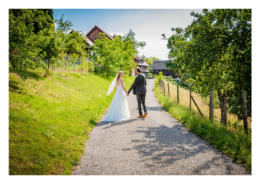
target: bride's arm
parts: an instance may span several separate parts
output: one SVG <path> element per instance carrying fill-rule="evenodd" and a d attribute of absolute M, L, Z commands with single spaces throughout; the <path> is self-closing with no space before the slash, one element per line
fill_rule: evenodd
<path fill-rule="evenodd" d="M 127 94 L 127 90 L 125 88 L 124 84 L 123 79 L 120 79 L 119 81 L 122 87 L 126 94 Z"/>

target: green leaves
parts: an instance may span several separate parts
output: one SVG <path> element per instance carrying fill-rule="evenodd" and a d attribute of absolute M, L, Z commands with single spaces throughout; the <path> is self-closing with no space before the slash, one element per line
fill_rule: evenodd
<path fill-rule="evenodd" d="M 99 38 L 100 39 L 95 40 L 95 44 L 92 48 L 92 50 L 94 54 L 92 55 L 92 59 L 96 64 L 96 69 L 98 72 L 106 74 L 108 76 L 115 73 L 120 70 L 122 70 L 126 72 L 127 73 L 131 72 L 132 70 L 136 65 L 134 61 L 134 57 L 137 53 L 137 52 L 136 48 L 139 47 L 144 46 L 144 43 L 136 41 L 134 36 L 135 34 L 134 32 L 130 30 L 130 31 L 126 36 L 122 36 L 116 35 L 111 41 L 104 33 L 100 33 Z"/>
<path fill-rule="evenodd" d="M 65 16 L 63 14 L 62 17 L 60 19 L 56 20 L 55 21 L 57 25 L 57 30 L 62 32 L 65 33 L 70 30 L 71 30 L 72 23 L 68 20 L 64 21 L 63 17 Z"/>
<path fill-rule="evenodd" d="M 58 58 L 63 59 L 67 54 L 72 60 L 70 61 L 77 62 L 75 60 L 86 56 L 85 45 L 82 35 L 78 32 L 74 31 L 68 34 L 68 32 L 71 28 L 72 25 L 70 21 L 64 21 L 62 17 L 56 21 L 57 30 L 55 30 L 54 21 L 52 15 L 52 10 L 36 9 L 11 9 L 9 12 L 9 39 L 9 60 L 13 70 L 20 74 L 23 77 L 25 77 L 26 70 L 31 69 L 42 66 L 42 67 L 46 68 L 46 64 L 42 61 L 44 61 L 49 65 L 57 62 Z"/>
<path fill-rule="evenodd" d="M 10 9 L 9 12 L 9 60 L 13 70 L 23 76 L 24 71 L 27 69 L 32 69 L 40 66 L 41 60 L 41 55 L 46 55 L 47 51 L 43 51 L 41 46 L 46 45 L 45 38 L 49 33 L 54 31 L 54 22 L 52 16 L 52 10 L 48 10 L 40 9 L 42 10 L 32 9 Z"/>
<path fill-rule="evenodd" d="M 191 78 L 195 87 L 200 90 L 200 94 L 208 94 L 211 89 L 218 89 L 227 95 L 236 96 L 236 98 L 240 98 L 240 93 L 241 89 L 245 89 L 251 94 L 251 10 L 245 9 L 216 9 L 214 10 L 205 10 L 201 13 L 193 13 L 190 15 L 194 16 L 194 21 L 184 29 L 180 28 L 172 28 L 173 35 L 169 37 L 167 46 L 170 50 L 169 57 L 173 59 L 167 66 L 180 74 L 181 74 L 184 80 Z M 249 95 L 248 100 L 251 104 L 251 98 Z M 189 76 L 189 78 L 185 78 L 185 76 Z"/>
<path fill-rule="evenodd" d="M 76 31 L 72 31 L 68 36 L 67 42 L 66 49 L 68 55 L 74 58 L 80 58 L 86 56 L 86 54 L 85 47 L 86 47 L 84 42 L 83 37 L 80 33 Z"/>

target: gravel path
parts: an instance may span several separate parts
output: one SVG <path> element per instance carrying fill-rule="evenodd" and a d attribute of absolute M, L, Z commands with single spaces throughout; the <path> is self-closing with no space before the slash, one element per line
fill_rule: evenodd
<path fill-rule="evenodd" d="M 185 129 L 177 120 L 173 118 L 166 112 L 162 108 L 155 97 L 152 90 L 154 82 L 151 78 L 148 82 L 148 89 L 146 101 L 148 109 L 148 116 L 146 120 L 136 119 L 137 113 L 137 105 L 136 98 L 133 94 L 128 97 L 128 103 L 131 115 L 131 119 L 126 121 L 107 123 L 101 122 L 94 128 L 90 134 L 90 139 L 86 142 L 85 153 L 73 174 L 78 175 L 199 175 L 203 174 L 210 175 L 239 175 L 248 174 L 245 169 L 241 166 L 232 162 L 232 160 L 215 149 L 210 145 Z"/>

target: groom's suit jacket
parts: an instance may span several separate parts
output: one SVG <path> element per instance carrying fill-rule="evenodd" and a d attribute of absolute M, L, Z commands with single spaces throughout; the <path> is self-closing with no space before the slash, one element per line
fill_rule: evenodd
<path fill-rule="evenodd" d="M 128 92 L 129 94 L 133 88 L 133 93 L 134 95 L 138 95 L 145 94 L 146 92 L 146 81 L 145 77 L 141 74 L 138 74 L 136 77 L 134 82 L 130 88 Z"/>

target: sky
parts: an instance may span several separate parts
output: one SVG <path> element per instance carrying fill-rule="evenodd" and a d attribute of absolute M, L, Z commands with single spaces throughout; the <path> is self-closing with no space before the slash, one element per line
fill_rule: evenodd
<path fill-rule="evenodd" d="M 202 10 L 180 9 L 54 9 L 54 18 L 59 19 L 63 14 L 65 20 L 69 20 L 73 24 L 72 29 L 79 31 L 86 35 L 96 24 L 98 26 L 106 32 L 112 35 L 115 34 L 119 34 L 123 35 L 127 33 L 131 28 L 136 34 L 136 38 L 138 41 L 142 41 L 146 42 L 146 46 L 143 49 L 139 48 L 138 53 L 139 56 L 145 55 L 147 57 L 156 57 L 162 60 L 168 59 L 168 55 L 169 51 L 167 48 L 167 40 L 163 40 L 161 35 L 164 33 L 167 37 L 172 34 L 171 27 L 185 27 L 192 22 L 193 18 L 190 14 L 193 11 L 199 12 Z"/>

